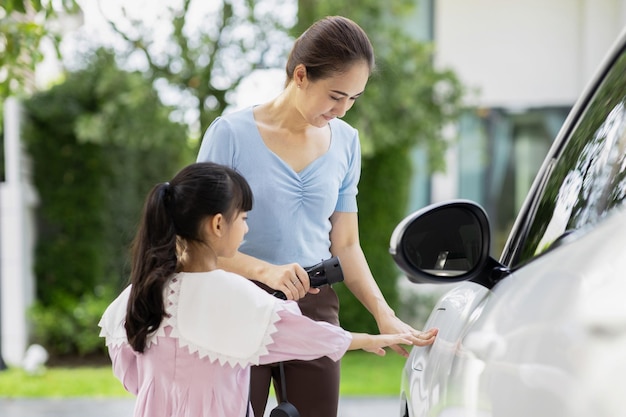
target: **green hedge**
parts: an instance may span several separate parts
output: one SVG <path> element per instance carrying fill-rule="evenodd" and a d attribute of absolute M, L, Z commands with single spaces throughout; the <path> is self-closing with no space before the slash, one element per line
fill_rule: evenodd
<path fill-rule="evenodd" d="M 98 339 L 97 321 L 112 297 L 126 284 L 129 269 L 128 250 L 145 197 L 153 184 L 166 180 L 193 158 L 184 126 L 170 121 L 171 110 L 163 105 L 151 84 L 139 73 L 122 71 L 116 66 L 112 53 L 100 49 L 89 59 L 85 68 L 68 74 L 64 82 L 26 101 L 25 143 L 32 160 L 34 182 L 40 198 L 37 216 L 37 238 L 35 270 L 38 302 L 31 312 L 35 341 L 44 345 L 54 354 L 78 353 L 86 354 L 102 348 L 102 341 Z"/>

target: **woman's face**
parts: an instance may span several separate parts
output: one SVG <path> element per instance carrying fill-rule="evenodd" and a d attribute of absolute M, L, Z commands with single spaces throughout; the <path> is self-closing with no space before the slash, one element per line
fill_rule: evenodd
<path fill-rule="evenodd" d="M 310 124 L 317 127 L 325 127 L 328 122 L 336 117 L 342 118 L 352 106 L 357 98 L 363 93 L 369 77 L 369 67 L 364 61 L 355 64 L 347 71 L 333 76 L 312 82 L 305 77 L 298 91 L 297 107 L 305 120 Z"/>

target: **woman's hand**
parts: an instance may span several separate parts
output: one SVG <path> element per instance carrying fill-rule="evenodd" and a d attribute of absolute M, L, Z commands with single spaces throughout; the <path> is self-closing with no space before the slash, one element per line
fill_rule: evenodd
<path fill-rule="evenodd" d="M 310 287 L 310 280 L 308 275 L 302 266 L 296 263 L 282 265 L 269 265 L 264 271 L 259 280 L 266 285 L 275 290 L 283 292 L 288 300 L 297 300 L 303 297 L 308 293 L 315 294 L 319 293 L 319 289 Z"/>
<path fill-rule="evenodd" d="M 275 265 L 242 253 L 238 251 L 235 256 L 226 258 L 222 257 L 218 258 L 218 267 L 228 271 L 234 272 L 251 280 L 257 281 L 274 290 L 283 292 L 288 300 L 297 300 L 303 297 L 308 293 L 315 294 L 319 293 L 319 289 L 310 287 L 310 279 L 307 273 L 302 266 L 296 263 L 281 265 Z"/>

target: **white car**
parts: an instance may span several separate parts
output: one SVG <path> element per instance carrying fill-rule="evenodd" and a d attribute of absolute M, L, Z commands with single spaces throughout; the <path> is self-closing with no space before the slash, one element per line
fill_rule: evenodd
<path fill-rule="evenodd" d="M 592 81 L 571 111 L 540 169 L 514 225 L 499 260 L 490 257 L 490 228 L 487 216 L 480 206 L 470 201 L 458 200 L 431 205 L 410 215 L 398 225 L 391 238 L 390 251 L 395 261 L 413 283 L 456 283 L 436 304 L 425 326 L 439 328 L 439 334 L 433 346 L 413 348 L 402 374 L 400 416 L 405 417 L 522 417 L 626 417 L 626 204 L 626 32 L 615 44 Z"/>

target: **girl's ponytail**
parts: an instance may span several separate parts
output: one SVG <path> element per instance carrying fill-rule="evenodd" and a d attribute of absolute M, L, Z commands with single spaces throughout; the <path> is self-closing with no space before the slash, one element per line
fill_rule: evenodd
<path fill-rule="evenodd" d="M 127 310 L 125 326 L 129 343 L 136 352 L 144 352 L 147 336 L 158 328 L 165 313 L 163 299 L 163 289 L 169 277 L 175 272 L 177 263 L 176 250 L 176 232 L 170 210 L 175 198 L 172 186 L 168 183 L 163 183 L 155 186 L 151 191 L 145 203 L 143 214 L 138 231 L 132 246 L 131 282 L 132 286 Z"/>

